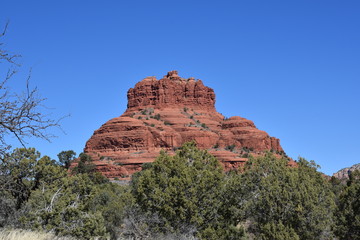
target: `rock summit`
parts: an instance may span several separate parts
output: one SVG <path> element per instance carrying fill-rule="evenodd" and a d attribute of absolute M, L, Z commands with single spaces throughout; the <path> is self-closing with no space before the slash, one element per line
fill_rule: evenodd
<path fill-rule="evenodd" d="M 84 151 L 92 157 L 97 170 L 109 178 L 127 179 L 134 173 L 141 170 L 143 164 L 153 162 L 162 149 L 172 155 L 184 142 L 195 141 L 198 147 L 207 150 L 220 160 L 226 170 L 236 168 L 245 163 L 249 154 L 255 155 L 270 151 L 279 154 L 284 154 L 278 138 L 271 137 L 264 131 L 257 129 L 252 121 L 238 116 L 226 118 L 215 110 L 215 95 L 214 90 L 204 85 L 202 81 L 194 78 L 180 78 L 177 71 L 171 71 L 158 81 L 155 77 L 147 77 L 136 84 L 134 88 L 129 89 L 127 94 L 128 102 L 126 111 L 120 116 L 109 120 L 98 129 L 87 142 Z"/>

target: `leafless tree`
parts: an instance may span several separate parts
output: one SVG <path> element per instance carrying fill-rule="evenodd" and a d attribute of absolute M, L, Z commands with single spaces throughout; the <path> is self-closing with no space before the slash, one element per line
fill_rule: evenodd
<path fill-rule="evenodd" d="M 20 93 L 13 92 L 9 87 L 9 82 L 17 72 L 20 66 L 17 62 L 17 59 L 21 57 L 21 55 L 11 53 L 5 49 L 2 39 L 5 35 L 8 26 L 8 22 L 5 26 L 3 31 L 0 35 L 0 63 L 8 70 L 4 70 L 5 76 L 0 83 L 0 154 L 4 154 L 7 150 L 11 148 L 10 144 L 5 139 L 6 136 L 10 136 L 15 137 L 25 148 L 26 138 L 33 137 L 44 139 L 48 141 L 54 136 L 46 131 L 52 127 L 59 127 L 59 120 L 55 120 L 43 112 L 45 107 L 43 103 L 46 99 L 39 96 L 37 88 L 30 88 L 29 83 L 31 72 L 29 73 L 24 91 Z"/>
<path fill-rule="evenodd" d="M 27 166 L 26 164 L 33 164 L 31 161 L 21 162 L 18 158 L 12 159 L 10 151 L 11 145 L 6 137 L 15 137 L 23 147 L 26 147 L 26 140 L 30 137 L 35 137 L 49 141 L 54 136 L 46 131 L 53 127 L 60 127 L 59 124 L 60 119 L 56 120 L 52 119 L 50 115 L 45 114 L 46 108 L 43 104 L 46 99 L 39 96 L 37 88 L 30 88 L 29 83 L 31 70 L 24 85 L 24 90 L 21 92 L 16 92 L 10 88 L 14 81 L 14 76 L 18 71 L 21 66 L 18 62 L 20 55 L 11 53 L 7 50 L 3 41 L 8 26 L 8 22 L 1 33 L 0 30 L 0 227 L 7 225 L 11 225 L 16 226 L 18 218 L 21 214 L 21 209 L 22 203 L 26 201 L 29 196 L 31 188 L 28 184 L 28 181 L 23 181 L 23 179 L 33 179 L 33 166 Z"/>
<path fill-rule="evenodd" d="M 175 232 L 173 228 L 169 226 L 165 226 L 164 221 L 159 217 L 157 213 L 146 213 L 142 211 L 136 206 L 129 207 L 125 211 L 125 216 L 123 220 L 124 221 L 120 228 L 117 229 L 118 233 L 118 239 L 131 240 L 145 239 L 150 240 L 156 239 L 157 240 L 196 240 L 199 238 L 195 237 L 196 229 L 192 224 L 184 223 L 179 223 L 178 227 L 178 232 Z"/>

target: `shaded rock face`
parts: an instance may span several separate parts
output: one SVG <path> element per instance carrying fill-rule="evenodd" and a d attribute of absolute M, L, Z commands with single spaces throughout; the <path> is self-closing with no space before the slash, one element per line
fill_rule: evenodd
<path fill-rule="evenodd" d="M 249 153 L 256 155 L 268 150 L 282 155 L 283 151 L 277 138 L 271 137 L 265 132 L 257 129 L 252 121 L 241 117 L 232 117 L 227 119 L 215 110 L 215 95 L 213 90 L 203 84 L 201 80 L 197 80 L 193 78 L 185 79 L 179 77 L 177 71 L 172 71 L 158 81 L 155 77 L 148 77 L 138 83 L 128 91 L 128 107 L 124 114 L 107 122 L 100 127 L 87 142 L 85 147 L 84 152 L 92 156 L 99 172 L 110 178 L 128 178 L 135 172 L 140 171 L 143 163 L 153 162 L 161 150 L 165 150 L 170 154 L 174 154 L 176 149 L 186 142 L 194 140 L 200 148 L 206 149 L 220 160 L 226 170 L 237 168 L 246 162 Z"/>
<path fill-rule="evenodd" d="M 332 175 L 335 177 L 342 180 L 346 180 L 349 179 L 349 175 L 356 170 L 359 170 L 360 172 L 360 163 L 358 164 L 356 164 L 350 167 L 349 167 L 342 169 Z"/>

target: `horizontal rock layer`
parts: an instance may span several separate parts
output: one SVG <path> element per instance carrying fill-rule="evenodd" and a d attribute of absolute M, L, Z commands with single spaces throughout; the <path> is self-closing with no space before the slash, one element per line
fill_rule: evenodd
<path fill-rule="evenodd" d="M 148 77 L 137 83 L 134 88 L 130 89 L 127 94 L 128 100 L 128 111 L 132 111 L 141 109 L 151 106 L 155 108 L 170 107 L 178 107 L 185 106 L 195 108 L 203 107 L 203 108 L 215 110 L 214 103 L 215 105 L 215 95 L 213 89 L 204 86 L 201 80 L 195 80 L 194 78 L 184 79 L 179 77 L 176 71 L 171 71 L 162 79 L 158 80 L 154 77 Z"/>
<path fill-rule="evenodd" d="M 134 88 L 128 90 L 128 107 L 124 114 L 119 117 L 110 120 L 101 126 L 86 143 L 84 152 L 92 156 L 99 171 L 109 178 L 127 178 L 141 169 L 142 164 L 154 161 L 162 149 L 173 155 L 175 150 L 186 142 L 194 140 L 200 148 L 206 149 L 221 161 L 226 170 L 236 168 L 246 162 L 248 154 L 260 154 L 266 151 L 282 154 L 283 150 L 277 138 L 271 137 L 265 132 L 257 129 L 252 121 L 241 117 L 232 117 L 227 119 L 215 110 L 215 95 L 213 90 L 203 85 L 201 80 L 180 78 L 175 70 L 167 74 L 163 79 L 157 80 L 153 77 L 149 77 L 136 84 Z"/>

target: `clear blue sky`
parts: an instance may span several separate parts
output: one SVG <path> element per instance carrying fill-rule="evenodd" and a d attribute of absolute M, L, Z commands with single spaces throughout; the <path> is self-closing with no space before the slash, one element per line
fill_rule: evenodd
<path fill-rule="evenodd" d="M 1 4 L 0 25 L 10 20 L 9 28 L 5 39 L 6 48 L 23 55 L 21 72 L 12 81 L 14 90 L 23 87 L 27 71 L 33 67 L 31 84 L 38 87 L 54 117 L 72 114 L 61 123 L 66 135 L 57 129 L 52 131 L 59 136 L 50 143 L 29 139 L 29 146 L 34 146 L 43 154 L 56 158 L 56 154 L 63 150 L 73 149 L 79 154 L 92 133 L 108 120 L 122 114 L 126 108 L 126 91 L 145 76 L 156 76 L 160 78 L 171 70 L 179 70 L 179 76 L 201 78 L 206 85 L 214 89 L 217 97 L 216 109 L 226 116 L 240 116 L 253 120 L 257 127 L 280 139 L 284 150 L 295 159 L 300 155 L 321 165 L 321 171 L 330 174 L 342 168 L 360 162 L 360 105 L 360 1 L 309 0 L 287 1 L 268 0 L 226 1 L 168 1 L 120 1 L 116 0 L 88 1 L 53 1 L 3 0 Z"/>

